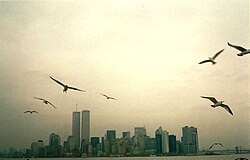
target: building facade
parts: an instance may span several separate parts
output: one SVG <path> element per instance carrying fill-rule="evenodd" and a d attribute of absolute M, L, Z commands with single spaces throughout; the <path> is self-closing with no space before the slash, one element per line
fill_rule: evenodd
<path fill-rule="evenodd" d="M 73 149 L 74 148 L 76 150 L 80 148 L 80 112 L 73 112 L 72 123 L 72 133 L 74 145 Z"/>
<path fill-rule="evenodd" d="M 184 154 L 194 154 L 198 152 L 199 150 L 198 135 L 197 128 L 185 126 L 185 127 L 182 128 L 182 135 L 183 133 L 182 140 L 183 150 Z"/>

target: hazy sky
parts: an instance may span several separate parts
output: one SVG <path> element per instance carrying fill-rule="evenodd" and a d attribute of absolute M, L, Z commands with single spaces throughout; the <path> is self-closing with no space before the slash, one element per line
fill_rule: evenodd
<path fill-rule="evenodd" d="M 239 57 L 235 54 L 239 52 L 227 45 L 227 41 L 250 49 L 249 30 L 249 0 L 170 0 L 135 0 L 131 1 L 119 0 L 85 0 L 81 1 L 0 2 L 0 108 L 0 149 L 12 146 L 19 148 L 29 148 L 32 142 L 43 139 L 47 145 L 50 132 L 58 133 L 64 141 L 71 133 L 72 113 L 78 103 L 78 112 L 88 108 L 91 112 L 91 136 L 103 136 L 108 129 L 115 129 L 119 138 L 122 131 L 130 131 L 134 135 L 134 127 L 145 126 L 149 135 L 153 137 L 156 129 L 160 126 L 171 134 L 176 134 L 178 139 L 182 136 L 181 128 L 187 125 L 197 127 L 199 138 L 200 148 L 207 148 L 214 142 L 222 142 L 227 149 L 239 145 L 250 148 L 250 75 L 249 71 L 250 55 Z M 234 113 L 233 117 L 222 108 L 210 108 L 211 101 L 200 98 L 201 95 L 206 96 L 214 96 L 219 100 L 224 100 L 231 108 Z M 49 75 L 67 84 L 87 90 L 86 94 L 69 90 L 67 94 L 62 93 L 63 88 L 51 80 Z M 198 65 L 200 61 L 212 56 L 224 47 L 225 51 L 216 59 L 217 65 L 206 64 Z M 34 99 L 33 96 L 42 97 L 52 102 L 59 109 L 54 109 Z M 116 97 L 118 101 L 107 100 L 98 93 L 103 93 Z M 37 110 L 40 115 L 28 115 L 23 113 L 27 109 Z"/>

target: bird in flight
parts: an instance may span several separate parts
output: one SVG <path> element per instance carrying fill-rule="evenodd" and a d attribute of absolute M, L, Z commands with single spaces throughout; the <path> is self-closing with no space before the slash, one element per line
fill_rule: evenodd
<path fill-rule="evenodd" d="M 38 115 L 38 112 L 36 111 L 26 111 L 23 113 L 28 113 L 32 114 L 33 113 L 37 113 Z"/>
<path fill-rule="evenodd" d="M 56 107 L 52 104 L 52 103 L 47 100 L 42 98 L 34 97 L 36 99 L 44 101 L 42 102 L 44 103 L 48 105 L 48 104 L 55 108 L 58 108 Z"/>
<path fill-rule="evenodd" d="M 106 99 L 110 99 L 117 100 L 116 98 L 108 96 L 104 94 L 100 93 L 102 96 L 106 97 Z"/>
<path fill-rule="evenodd" d="M 217 101 L 214 97 L 210 97 L 200 96 L 203 98 L 208 99 L 214 103 L 214 104 L 210 106 L 212 107 L 216 108 L 214 107 L 219 107 L 219 106 L 224 108 L 225 109 L 232 115 L 233 115 L 233 113 L 229 107 L 229 106 L 222 103 L 225 101 Z"/>
<path fill-rule="evenodd" d="M 223 147 L 225 147 L 221 144 L 223 143 L 216 143 L 212 144 L 209 148 L 210 149 L 215 145 L 219 145 Z"/>
<path fill-rule="evenodd" d="M 228 42 L 228 45 L 240 51 L 242 51 L 236 55 L 241 56 L 242 56 L 250 53 L 250 49 L 246 49 L 240 46 L 234 45 L 233 45 Z"/>
<path fill-rule="evenodd" d="M 217 63 L 214 61 L 217 56 L 225 50 L 223 49 L 218 52 L 212 57 L 208 57 L 208 60 L 201 61 L 199 64 L 208 63 L 206 62 L 211 62 L 213 65 Z"/>
<path fill-rule="evenodd" d="M 66 85 L 59 81 L 50 76 L 51 79 L 57 83 L 63 86 L 64 87 L 63 92 L 67 93 L 67 90 L 70 89 L 79 91 L 84 92 L 86 91 L 84 90 L 83 90 L 73 87 L 69 87 L 71 86 Z"/>

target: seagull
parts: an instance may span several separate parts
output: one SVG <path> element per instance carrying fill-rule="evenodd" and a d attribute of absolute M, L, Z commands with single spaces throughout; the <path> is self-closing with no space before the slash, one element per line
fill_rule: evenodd
<path fill-rule="evenodd" d="M 236 55 L 241 56 L 242 56 L 250 53 L 250 49 L 246 49 L 240 46 L 233 45 L 228 42 L 228 45 L 240 51 L 242 51 Z"/>
<path fill-rule="evenodd" d="M 36 111 L 26 111 L 23 113 L 28 113 L 32 114 L 33 113 L 37 113 L 38 115 L 38 112 Z"/>
<path fill-rule="evenodd" d="M 49 103 L 52 107 L 56 108 L 58 107 L 56 107 L 50 102 L 49 101 L 42 98 L 34 97 L 36 99 L 44 101 L 42 102 L 48 105 Z"/>
<path fill-rule="evenodd" d="M 219 145 L 223 147 L 225 147 L 221 144 L 223 143 L 213 143 L 215 144 L 211 144 L 213 145 L 208 148 L 210 149 L 215 145 Z"/>
<path fill-rule="evenodd" d="M 76 90 L 79 91 L 85 92 L 85 90 L 83 90 L 73 87 L 69 87 L 71 86 L 66 85 L 59 81 L 50 76 L 50 78 L 56 82 L 64 87 L 63 92 L 67 93 L 67 90 L 70 89 Z"/>
<path fill-rule="evenodd" d="M 118 100 L 115 98 L 111 97 L 101 93 L 100 94 L 108 99 Z"/>
<path fill-rule="evenodd" d="M 214 61 L 217 56 L 225 50 L 223 49 L 218 52 L 212 57 L 208 57 L 208 60 L 201 61 L 199 64 L 208 63 L 206 62 L 211 62 L 213 65 L 217 63 Z"/>
<path fill-rule="evenodd" d="M 214 97 L 210 97 L 200 96 L 203 98 L 208 99 L 214 103 L 215 104 L 210 106 L 215 108 L 216 107 L 217 107 L 221 106 L 222 107 L 228 111 L 232 116 L 233 114 L 233 113 L 229 107 L 229 106 L 222 103 L 225 101 L 217 101 Z"/>

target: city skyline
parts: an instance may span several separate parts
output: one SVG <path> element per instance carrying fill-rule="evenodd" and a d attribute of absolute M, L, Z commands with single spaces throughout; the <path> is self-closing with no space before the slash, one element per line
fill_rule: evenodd
<path fill-rule="evenodd" d="M 152 137 L 159 126 L 171 133 L 175 133 L 178 140 L 181 135 L 179 128 L 186 126 L 196 126 L 199 130 L 199 147 L 207 148 L 214 142 L 220 141 L 226 146 L 250 146 L 249 102 L 249 67 L 250 55 L 237 56 L 238 51 L 228 45 L 227 42 L 250 48 L 249 33 L 249 1 L 205 0 L 193 0 L 189 1 L 173 0 L 166 1 L 136 0 L 132 2 L 111 0 L 107 1 L 103 0 L 97 1 L 86 0 L 63 2 L 58 1 L 50 2 L 0 2 L 0 86 L 1 90 L 0 95 L 0 124 L 2 128 L 0 135 L 0 150 L 9 147 L 25 148 L 30 146 L 30 142 L 35 142 L 42 138 L 47 145 L 47 136 L 52 132 L 59 134 L 64 141 L 72 132 L 72 112 L 76 111 L 75 104 L 79 104 L 77 110 L 91 110 L 90 136 L 96 136 L 100 137 L 108 130 L 114 129 L 120 138 L 123 131 L 133 131 L 135 126 L 146 126 L 148 135 Z M 232 109 L 234 116 L 230 115 L 222 108 L 212 108 L 210 102 L 203 99 L 199 96 L 212 96 L 224 101 Z M 62 87 L 53 81 L 50 76 L 55 78 L 66 84 L 85 90 L 87 92 L 79 92 L 71 90 L 66 93 L 62 93 Z M 198 63 L 222 49 L 226 49 L 216 59 L 216 65 Z M 42 97 L 55 105 L 57 109 L 43 104 L 32 97 Z M 117 100 L 110 100 L 99 94 L 102 93 L 117 98 Z M 40 114 L 22 114 L 27 110 L 36 110 Z"/>

